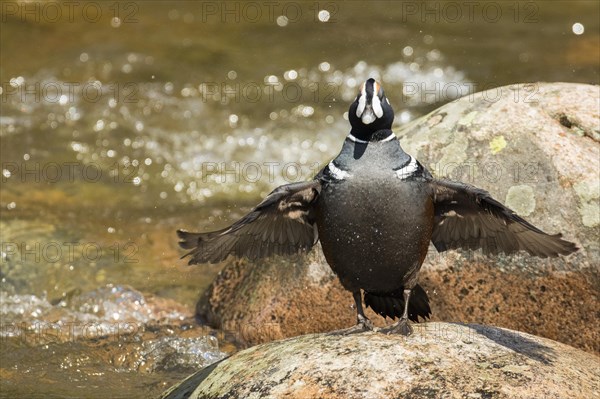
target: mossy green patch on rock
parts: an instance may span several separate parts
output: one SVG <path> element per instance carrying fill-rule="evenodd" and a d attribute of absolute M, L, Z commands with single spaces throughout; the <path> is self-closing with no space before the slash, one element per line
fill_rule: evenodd
<path fill-rule="evenodd" d="M 534 191 L 533 188 L 528 185 L 517 185 L 509 188 L 505 202 L 507 206 L 508 206 L 521 216 L 527 216 L 534 212 L 536 204 Z"/>
<path fill-rule="evenodd" d="M 477 111 L 474 111 L 470 112 L 461 118 L 458 122 L 459 125 L 468 126 L 470 126 L 473 121 L 477 115 L 478 113 Z"/>
<path fill-rule="evenodd" d="M 581 202 L 578 208 L 583 225 L 587 227 L 595 227 L 600 225 L 600 179 L 596 178 L 594 179 L 589 179 L 579 182 L 574 185 L 574 189 L 579 197 Z"/>
<path fill-rule="evenodd" d="M 507 145 L 507 143 L 504 137 L 505 136 L 500 135 L 493 138 L 490 142 L 489 146 L 492 153 L 492 154 L 496 154 L 503 150 Z"/>
<path fill-rule="evenodd" d="M 581 205 L 578 209 L 582 219 L 582 223 L 587 227 L 596 227 L 600 225 L 600 205 L 597 200 L 596 202 L 585 203 Z"/>
<path fill-rule="evenodd" d="M 589 179 L 579 182 L 574 185 L 574 189 L 579 196 L 582 201 L 587 202 L 594 200 L 600 199 L 600 178 L 594 179 Z"/>
<path fill-rule="evenodd" d="M 446 169 L 448 165 L 454 165 L 459 166 L 467 160 L 467 150 L 469 143 L 466 133 L 455 131 L 454 136 L 452 143 L 443 148 L 441 152 L 443 155 L 439 162 L 442 167 Z"/>

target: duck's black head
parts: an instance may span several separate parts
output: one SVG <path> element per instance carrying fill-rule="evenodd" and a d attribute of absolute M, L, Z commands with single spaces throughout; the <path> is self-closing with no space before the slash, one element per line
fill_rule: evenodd
<path fill-rule="evenodd" d="M 352 128 L 352 135 L 363 140 L 370 140 L 375 133 L 381 130 L 390 131 L 394 117 L 394 112 L 384 93 L 384 91 L 380 84 L 372 78 L 362 84 L 356 100 L 351 105 L 349 111 L 349 118 Z"/>

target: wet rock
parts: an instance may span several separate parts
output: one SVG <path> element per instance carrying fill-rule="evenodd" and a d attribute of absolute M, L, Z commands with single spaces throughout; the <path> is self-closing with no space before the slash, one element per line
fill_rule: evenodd
<path fill-rule="evenodd" d="M 419 277 L 431 299 L 434 320 L 469 322 L 495 325 L 523 331 L 553 339 L 596 353 L 600 352 L 600 318 L 597 310 L 600 281 L 598 267 L 600 235 L 599 223 L 600 195 L 599 91 L 597 86 L 561 83 L 540 83 L 529 85 L 513 85 L 468 96 L 452 102 L 409 124 L 395 129 L 405 150 L 420 160 L 434 175 L 468 182 L 489 191 L 494 197 L 512 206 L 532 223 L 548 233 L 562 232 L 566 239 L 576 242 L 582 250 L 568 257 L 541 259 L 522 254 L 489 258 L 475 252 L 451 251 L 439 255 L 432 246 Z M 303 259 L 269 259 L 252 264 L 245 261 L 229 262 L 198 303 L 197 314 L 210 325 L 232 331 L 244 342 L 255 343 L 313 332 L 323 332 L 350 326 L 355 322 L 352 297 L 341 286 L 327 265 L 318 247 Z M 379 326 L 385 321 L 368 313 Z"/>
<path fill-rule="evenodd" d="M 371 332 L 347 336 L 323 335 L 308 335 L 261 345 L 242 351 L 191 376 L 164 394 L 162 399 L 205 398 L 306 398 L 455 398 L 590 398 L 596 396 L 599 388 L 598 383 L 597 357 L 561 343 L 519 332 L 492 327 L 443 323 L 428 323 L 420 326 L 414 335 L 407 338 Z"/>

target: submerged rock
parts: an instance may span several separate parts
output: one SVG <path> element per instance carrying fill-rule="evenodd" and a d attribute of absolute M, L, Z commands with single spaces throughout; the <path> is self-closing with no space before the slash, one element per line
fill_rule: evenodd
<path fill-rule="evenodd" d="M 434 320 L 472 322 L 502 326 L 554 339 L 596 353 L 600 352 L 600 320 L 598 316 L 600 231 L 599 227 L 600 191 L 600 141 L 599 91 L 597 86 L 561 83 L 539 83 L 504 87 L 464 97 L 445 105 L 408 125 L 395 129 L 405 150 L 420 160 L 434 175 L 467 182 L 489 191 L 495 198 L 513 207 L 532 223 L 548 233 L 561 232 L 567 240 L 574 241 L 582 249 L 571 256 L 549 259 L 534 258 L 527 255 L 484 257 L 478 252 L 451 251 L 440 254 L 431 246 L 419 278 L 431 299 Z M 231 331 L 242 341 L 256 343 L 313 332 L 325 332 L 354 325 L 355 321 L 352 296 L 342 288 L 317 246 L 307 257 L 290 259 L 274 258 L 251 263 L 243 260 L 229 263 L 211 285 L 197 306 L 197 314 L 211 326 Z M 385 321 L 368 310 L 368 315 L 380 326 Z"/>
<path fill-rule="evenodd" d="M 522 398 L 596 398 L 599 387 L 598 357 L 563 344 L 524 333 L 493 327 L 444 323 L 427 323 L 419 326 L 414 335 L 407 338 L 395 335 L 390 336 L 373 332 L 344 336 L 326 334 L 308 335 L 261 345 L 245 350 L 194 374 L 164 394 L 163 399 L 253 398 L 322 399 L 349 398 Z"/>

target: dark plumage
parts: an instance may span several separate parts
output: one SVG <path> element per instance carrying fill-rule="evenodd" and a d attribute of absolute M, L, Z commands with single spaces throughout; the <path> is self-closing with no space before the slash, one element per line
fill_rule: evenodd
<path fill-rule="evenodd" d="M 364 292 L 364 301 L 366 306 L 370 307 L 378 314 L 395 319 L 401 317 L 403 313 L 405 304 L 403 297 L 403 290 L 401 289 L 396 292 L 386 293 L 379 295 L 377 293 L 369 292 Z M 420 317 L 424 319 L 429 318 L 431 311 L 427 295 L 423 288 L 417 283 L 412 290 L 411 297 L 408 308 L 408 319 L 418 323 Z"/>
<path fill-rule="evenodd" d="M 189 264 L 220 262 L 229 255 L 254 259 L 277 254 L 284 255 L 307 251 L 320 239 L 327 261 L 345 288 L 352 292 L 357 308 L 357 325 L 344 332 L 349 333 L 373 329 L 372 322 L 363 314 L 361 290 L 365 304 L 384 317 L 400 318 L 399 322 L 383 330 L 389 333 L 410 334 L 412 330 L 408 322 L 429 317 L 431 313 L 427 294 L 417 283 L 418 274 L 431 241 L 439 252 L 451 249 L 482 249 L 485 254 L 512 253 L 522 250 L 539 257 L 552 257 L 569 254 L 577 250 L 575 244 L 561 239 L 561 234 L 549 235 L 535 227 L 493 198 L 485 191 L 464 183 L 435 179 L 416 159 L 405 153 L 391 130 L 394 113 L 380 85 L 370 78 L 362 86 L 359 94 L 350 107 L 349 118 L 352 128 L 338 155 L 310 181 L 278 187 L 247 215 L 227 228 L 210 233 L 189 233 L 179 229 L 180 247 L 191 250 L 183 256 L 190 257 Z"/>
<path fill-rule="evenodd" d="M 279 187 L 273 191 L 258 205 L 248 214 L 229 227 L 211 233 L 190 233 L 178 229 L 179 245 L 184 249 L 193 249 L 184 256 L 191 256 L 188 264 L 205 263 L 216 263 L 225 259 L 229 254 L 240 257 L 245 256 L 252 260 L 262 257 L 273 255 L 287 255 L 311 249 L 318 239 L 318 234 L 314 219 L 314 212 L 313 205 L 322 187 L 317 180 L 308 182 L 296 183 Z"/>

